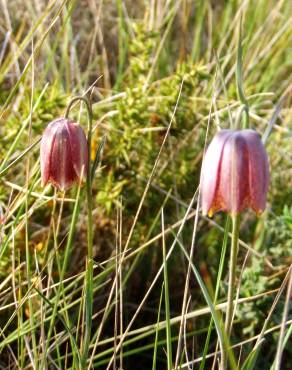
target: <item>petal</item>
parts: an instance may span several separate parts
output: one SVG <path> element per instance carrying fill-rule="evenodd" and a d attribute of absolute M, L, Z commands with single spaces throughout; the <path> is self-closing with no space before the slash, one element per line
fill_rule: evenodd
<path fill-rule="evenodd" d="M 260 135 L 256 131 L 252 130 L 244 130 L 242 134 L 245 137 L 248 148 L 249 168 L 249 181 L 250 203 L 251 208 L 256 212 L 260 213 L 265 210 L 266 204 L 266 199 L 269 183 L 269 168 L 268 157 L 265 149 L 261 140 Z"/>
<path fill-rule="evenodd" d="M 53 145 L 50 164 L 50 177 L 49 179 L 54 185 L 62 190 L 65 190 L 74 184 L 77 180 L 76 174 L 72 162 L 71 149 L 69 135 L 66 127 L 64 124 L 58 128 L 55 135 L 55 139 Z"/>
<path fill-rule="evenodd" d="M 217 133 L 211 142 L 206 152 L 203 162 L 201 174 L 201 181 L 200 181 L 202 205 L 202 213 L 205 215 L 216 211 L 215 201 L 217 190 L 219 183 L 220 165 L 224 146 L 227 139 L 232 134 L 232 130 L 222 130 L 218 133 Z"/>
<path fill-rule="evenodd" d="M 40 150 L 40 158 L 41 170 L 42 186 L 46 185 L 49 179 L 50 173 L 50 164 L 53 142 L 54 142 L 56 130 L 58 129 L 58 125 L 60 121 L 60 119 L 59 119 L 52 121 L 46 128 L 41 139 Z"/>
<path fill-rule="evenodd" d="M 220 182 L 218 191 L 218 195 L 221 200 L 221 209 L 228 212 L 236 213 L 242 211 L 249 203 L 249 177 L 248 154 L 248 148 L 245 140 L 240 131 L 238 132 L 233 132 L 232 134 L 225 143 L 220 171 Z"/>
<path fill-rule="evenodd" d="M 66 124 L 70 140 L 71 153 L 72 159 L 72 163 L 77 176 L 80 179 L 83 172 L 83 180 L 85 180 L 87 175 L 88 165 L 88 145 L 86 137 L 82 128 L 80 125 L 69 120 Z"/>

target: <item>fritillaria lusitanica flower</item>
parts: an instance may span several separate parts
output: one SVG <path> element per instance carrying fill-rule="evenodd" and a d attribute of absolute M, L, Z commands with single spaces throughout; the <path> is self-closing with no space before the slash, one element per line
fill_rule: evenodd
<path fill-rule="evenodd" d="M 61 190 L 66 190 L 76 183 L 78 184 L 80 180 L 85 180 L 86 178 L 88 167 L 88 145 L 86 137 L 82 128 L 80 125 L 66 118 L 59 118 L 49 123 L 43 134 L 40 147 L 41 163 L 41 169 L 42 185 L 44 186 L 49 182 Z"/>
<path fill-rule="evenodd" d="M 211 216 L 216 212 L 222 210 L 232 214 L 236 214 L 249 207 L 251 208 L 258 214 L 265 210 L 266 203 L 266 198 L 269 182 L 269 169 L 268 158 L 260 137 L 256 131 L 249 129 L 244 130 L 222 130 L 215 135 L 208 148 L 203 162 L 201 179 L 202 213 Z"/>

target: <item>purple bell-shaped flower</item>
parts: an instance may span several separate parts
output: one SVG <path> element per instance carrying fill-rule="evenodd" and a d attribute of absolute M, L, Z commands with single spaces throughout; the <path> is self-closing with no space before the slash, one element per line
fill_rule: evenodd
<path fill-rule="evenodd" d="M 202 213 L 211 216 L 216 212 L 222 210 L 234 214 L 238 213 L 249 207 L 253 209 L 257 214 L 261 213 L 266 208 L 266 199 L 269 182 L 269 167 L 267 154 L 260 137 L 256 131 L 249 129 L 244 130 L 222 130 L 215 135 L 208 148 L 202 166 L 201 181 Z"/>
<path fill-rule="evenodd" d="M 80 125 L 66 118 L 59 118 L 49 123 L 44 132 L 41 142 L 40 151 L 42 185 L 44 186 L 49 182 L 61 190 L 65 190 L 81 180 L 85 180 L 87 175 L 88 167 L 88 145 L 86 137 L 82 128 Z"/>

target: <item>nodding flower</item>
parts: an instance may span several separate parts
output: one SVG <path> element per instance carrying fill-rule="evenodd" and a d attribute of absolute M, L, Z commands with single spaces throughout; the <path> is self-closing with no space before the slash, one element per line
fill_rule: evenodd
<path fill-rule="evenodd" d="M 65 190 L 82 180 L 86 179 L 88 168 L 88 143 L 84 131 L 80 125 L 66 118 L 59 118 L 49 123 L 47 126 L 42 137 L 40 148 L 40 153 L 42 185 L 44 186 L 49 182 L 59 189 Z"/>
<path fill-rule="evenodd" d="M 245 209 L 250 207 L 258 214 L 264 211 L 266 204 L 266 199 L 269 183 L 269 166 L 267 153 L 263 145 L 259 134 L 255 131 L 250 129 L 244 130 L 222 130 L 215 135 L 208 148 L 205 155 L 202 166 L 200 186 L 201 190 L 202 210 L 203 214 L 211 216 L 216 212 L 221 210 L 233 214 L 241 212 Z"/>

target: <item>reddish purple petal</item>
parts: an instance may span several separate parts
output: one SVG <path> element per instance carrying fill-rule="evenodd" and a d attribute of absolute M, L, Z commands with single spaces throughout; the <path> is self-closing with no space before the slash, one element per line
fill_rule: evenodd
<path fill-rule="evenodd" d="M 53 144 L 51 156 L 50 169 L 50 181 L 56 186 L 62 190 L 65 190 L 74 184 L 77 180 L 76 174 L 72 163 L 72 159 L 69 134 L 65 124 L 62 124 L 58 129 L 55 135 L 55 140 Z"/>
<path fill-rule="evenodd" d="M 84 132 L 82 128 L 79 124 L 72 122 L 67 122 L 66 126 L 67 128 L 70 140 L 71 152 L 73 166 L 78 177 L 80 179 L 83 172 L 83 179 L 85 180 L 87 175 L 88 163 L 88 144 Z"/>
<path fill-rule="evenodd" d="M 40 158 L 41 170 L 42 186 L 46 185 L 49 179 L 50 173 L 50 165 L 51 153 L 56 131 L 57 130 L 60 119 L 51 122 L 46 128 L 43 134 L 40 146 Z"/>
<path fill-rule="evenodd" d="M 242 133 L 246 141 L 248 147 L 249 169 L 249 181 L 250 203 L 251 208 L 257 213 L 261 213 L 265 209 L 266 205 L 266 197 L 268 189 L 269 181 L 269 169 L 268 158 L 266 152 L 259 135 L 256 131 L 252 130 L 244 130 Z"/>
<path fill-rule="evenodd" d="M 222 159 L 220 170 L 220 182 L 218 192 L 218 196 L 221 202 L 221 209 L 229 212 L 236 213 L 241 211 L 249 204 L 249 177 L 248 154 L 248 148 L 244 138 L 241 135 L 240 131 L 238 132 L 232 132 L 225 144 Z"/>
<path fill-rule="evenodd" d="M 220 165 L 224 146 L 226 141 L 231 134 L 231 130 L 223 130 L 216 134 L 216 135 L 211 142 L 206 152 L 203 162 L 201 176 L 201 185 L 202 213 L 205 215 L 209 213 L 213 214 L 216 210 L 216 206 L 214 202 L 216 197 L 217 187 L 218 189 L 219 181 Z"/>

